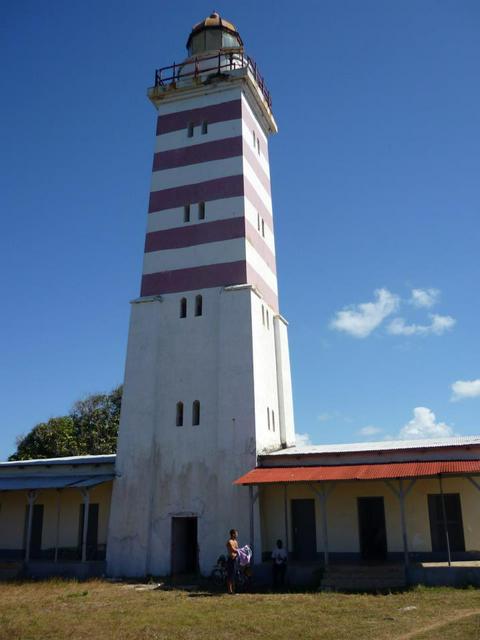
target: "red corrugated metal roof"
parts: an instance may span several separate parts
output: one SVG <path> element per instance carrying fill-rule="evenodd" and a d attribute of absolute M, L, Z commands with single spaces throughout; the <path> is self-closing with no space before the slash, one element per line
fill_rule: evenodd
<path fill-rule="evenodd" d="M 426 476 L 434 476 L 440 474 L 471 474 L 480 473 L 480 460 L 460 460 L 455 461 L 441 461 L 407 462 L 381 464 L 333 465 L 294 467 L 255 468 L 236 480 L 234 484 L 242 485 L 272 483 L 307 482 L 349 480 L 369 480 L 399 478 L 412 478 Z"/>

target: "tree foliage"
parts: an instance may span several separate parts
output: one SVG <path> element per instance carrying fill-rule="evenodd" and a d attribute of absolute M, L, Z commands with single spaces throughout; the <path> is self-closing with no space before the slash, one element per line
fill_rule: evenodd
<path fill-rule="evenodd" d="M 46 422 L 37 424 L 28 434 L 17 439 L 17 450 L 8 460 L 23 460 L 37 458 L 50 458 L 83 455 L 95 455 L 115 453 L 120 415 L 122 392 L 122 386 L 118 386 L 107 394 L 93 394 L 75 403 L 69 415 L 52 418 Z"/>

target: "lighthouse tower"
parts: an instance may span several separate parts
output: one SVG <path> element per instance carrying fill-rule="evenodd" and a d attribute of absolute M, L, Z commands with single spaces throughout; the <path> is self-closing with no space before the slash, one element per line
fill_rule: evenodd
<path fill-rule="evenodd" d="M 215 13 L 194 27 L 187 41 L 188 56 L 184 62 L 158 70 L 148 96 L 158 113 L 140 298 L 132 302 L 122 410 L 108 546 L 108 570 L 111 575 L 134 576 L 202 571 L 207 574 L 223 549 L 229 529 L 240 529 L 240 541 L 253 543 L 256 561 L 261 556 L 261 526 L 257 501 L 231 482 L 256 465 L 256 455 L 295 444 L 287 324 L 279 313 L 267 138 L 277 131 L 270 96 L 254 62 L 246 54 L 239 34 L 234 26 Z"/>

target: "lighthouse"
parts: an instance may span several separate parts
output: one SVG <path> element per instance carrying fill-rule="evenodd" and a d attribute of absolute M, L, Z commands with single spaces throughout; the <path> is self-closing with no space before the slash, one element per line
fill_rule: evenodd
<path fill-rule="evenodd" d="M 240 530 L 240 540 L 253 545 L 255 561 L 261 561 L 261 521 L 257 497 L 232 482 L 257 464 L 257 455 L 293 446 L 295 440 L 287 325 L 279 310 L 268 145 L 269 136 L 277 132 L 270 94 L 255 62 L 248 56 L 236 27 L 214 13 L 193 27 L 187 42 L 187 59 L 158 70 L 148 96 L 157 112 L 155 143 L 140 296 L 132 301 L 116 471 L 109 526 L 108 567 L 109 575 L 134 576 L 209 572 L 219 554 L 223 553 L 230 528 Z"/>

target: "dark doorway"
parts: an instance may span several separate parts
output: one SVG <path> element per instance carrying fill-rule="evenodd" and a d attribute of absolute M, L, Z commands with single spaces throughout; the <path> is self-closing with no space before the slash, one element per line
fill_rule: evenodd
<path fill-rule="evenodd" d="M 385 559 L 387 551 L 387 544 L 384 505 L 384 497 L 363 497 L 357 499 L 358 503 L 360 550 L 363 559 L 370 561 L 381 561 Z"/>
<path fill-rule="evenodd" d="M 197 573 L 198 569 L 198 549 L 197 526 L 197 517 L 172 517 L 172 560 L 171 564 L 172 568 L 172 575 L 191 574 Z"/>
<path fill-rule="evenodd" d="M 295 559 L 301 561 L 310 561 L 315 559 L 317 550 L 316 543 L 316 532 L 315 503 L 313 499 L 293 499 L 291 502 L 292 528 L 293 534 L 293 549 Z"/>
<path fill-rule="evenodd" d="M 98 541 L 99 504 L 94 503 L 89 504 L 88 521 L 86 544 L 86 560 L 95 560 L 97 555 Z M 78 545 L 80 558 L 82 557 L 82 553 L 84 529 L 84 524 L 85 506 L 82 502 L 80 506 L 79 521 L 79 540 Z"/>
<path fill-rule="evenodd" d="M 445 513 L 450 547 L 451 552 L 461 552 L 465 551 L 464 533 L 460 498 L 460 494 L 444 494 Z M 432 548 L 432 552 L 447 552 L 447 547 L 441 494 L 428 494 L 428 503 Z"/>
<path fill-rule="evenodd" d="M 41 558 L 43 524 L 44 510 L 44 505 L 36 504 L 33 507 L 32 521 L 30 543 L 30 551 L 29 555 L 30 559 L 37 559 Z M 29 505 L 26 509 L 25 532 L 25 548 L 27 543 L 29 512 Z"/>

